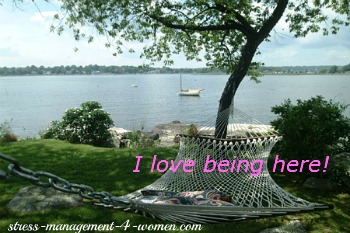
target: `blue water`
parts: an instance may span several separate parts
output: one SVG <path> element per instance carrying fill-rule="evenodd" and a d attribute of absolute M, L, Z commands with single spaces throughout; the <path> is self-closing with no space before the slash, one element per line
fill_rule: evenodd
<path fill-rule="evenodd" d="M 183 75 L 183 88 L 196 88 L 205 89 L 199 97 L 182 97 L 177 95 L 179 88 L 179 75 L 166 74 L 162 75 L 101 75 L 79 76 L 38 76 L 0 77 L 0 122 L 9 121 L 13 132 L 23 138 L 37 136 L 40 130 L 47 128 L 52 120 L 60 120 L 66 109 L 79 106 L 83 102 L 91 100 L 99 101 L 107 112 L 111 115 L 116 127 L 122 127 L 128 129 L 150 129 L 157 124 L 170 122 L 176 120 L 193 123 L 202 121 L 215 116 L 221 94 L 227 80 L 228 75 Z M 265 76 L 261 78 L 261 83 L 257 84 L 247 78 L 241 83 L 235 98 L 235 106 L 263 123 L 268 123 L 277 117 L 271 111 L 271 107 L 282 103 L 285 99 L 289 98 L 294 102 L 298 99 L 304 100 L 317 95 L 345 104 L 350 104 L 350 76 L 336 75 L 329 76 L 305 75 L 298 76 Z M 344 113 L 350 117 L 350 108 Z M 134 83 L 139 87 L 131 87 Z"/>

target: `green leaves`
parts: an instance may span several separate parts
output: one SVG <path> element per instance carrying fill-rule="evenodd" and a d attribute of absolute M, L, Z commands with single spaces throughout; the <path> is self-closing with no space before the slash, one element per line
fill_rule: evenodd
<path fill-rule="evenodd" d="M 315 33 L 322 30 L 324 36 L 330 33 L 335 34 L 339 31 L 340 25 L 349 26 L 350 18 L 350 14 L 349 1 L 345 0 L 316 0 L 312 1 L 302 0 L 290 2 L 289 7 L 290 11 L 287 15 L 287 21 L 289 24 L 290 32 L 293 32 L 296 37 L 304 37 L 310 33 Z"/>
<path fill-rule="evenodd" d="M 72 28 L 75 40 L 80 40 L 86 36 L 91 43 L 96 35 L 85 35 L 86 31 L 81 28 L 87 26 L 94 28 L 96 33 L 106 35 L 109 42 L 105 44 L 114 50 L 115 55 L 123 52 L 126 47 L 122 46 L 126 41 L 138 41 L 146 44 L 140 56 L 148 58 L 151 62 L 162 61 L 167 65 L 172 64 L 171 54 L 183 53 L 190 60 L 200 61 L 202 55 L 201 51 L 205 51 L 205 55 L 208 60 L 208 65 L 221 68 L 232 67 L 232 62 L 236 61 L 234 57 L 239 55 L 240 44 L 244 42 L 242 34 L 238 32 L 221 30 L 220 27 L 236 27 L 238 23 L 233 8 L 237 12 L 241 11 L 249 15 L 250 1 L 226 3 L 221 1 L 219 11 L 217 3 L 202 1 L 170 1 L 166 0 L 158 1 L 145 0 L 139 1 L 128 1 L 122 0 L 108 1 L 104 0 L 100 1 L 84 0 L 75 1 L 71 0 L 62 0 L 61 15 L 54 16 L 58 24 L 50 29 L 60 34 L 67 28 Z M 129 52 L 137 52 L 130 48 Z M 61 25 L 62 19 L 65 25 Z"/>

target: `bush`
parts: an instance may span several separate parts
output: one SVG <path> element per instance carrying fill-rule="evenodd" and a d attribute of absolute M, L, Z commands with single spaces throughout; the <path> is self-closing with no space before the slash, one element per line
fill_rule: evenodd
<path fill-rule="evenodd" d="M 345 163 L 341 162 L 333 164 L 331 164 L 327 170 L 328 177 L 329 175 L 330 179 L 336 183 L 341 184 L 345 181 L 347 180 L 350 175 L 348 172 L 348 167 Z"/>
<path fill-rule="evenodd" d="M 18 136 L 13 133 L 11 127 L 10 128 L 10 123 L 7 121 L 6 121 L 0 124 L 0 142 L 13 142 L 18 141 Z"/>
<path fill-rule="evenodd" d="M 50 126 L 47 131 L 43 133 L 42 138 L 50 138 L 68 141 L 72 143 L 89 144 L 95 146 L 109 146 L 111 142 L 111 135 L 108 129 L 113 125 L 113 121 L 110 117 L 108 113 L 103 110 L 101 104 L 95 101 L 87 101 L 89 102 L 82 103 L 80 108 L 67 109 L 61 121 L 52 121 Z"/>
<path fill-rule="evenodd" d="M 290 98 L 281 105 L 272 107 L 272 112 L 279 115 L 279 117 L 270 123 L 284 136 L 281 142 L 276 145 L 277 152 L 285 159 L 296 159 L 300 160 L 305 159 L 324 161 L 326 155 L 332 156 L 332 147 L 338 144 L 340 138 L 345 138 L 349 135 L 350 129 L 350 120 L 342 114 L 347 107 L 348 106 L 324 100 L 322 96 L 318 96 L 305 101 L 297 100 L 297 105 L 292 105 Z"/>
<path fill-rule="evenodd" d="M 191 136 L 198 136 L 199 132 L 197 127 L 193 124 L 192 124 L 186 127 L 186 135 Z"/>
<path fill-rule="evenodd" d="M 133 130 L 127 134 L 125 138 L 129 140 L 129 144 L 127 146 L 131 148 L 144 148 L 151 147 L 157 144 L 159 141 L 152 138 L 150 134 L 139 130 Z"/>

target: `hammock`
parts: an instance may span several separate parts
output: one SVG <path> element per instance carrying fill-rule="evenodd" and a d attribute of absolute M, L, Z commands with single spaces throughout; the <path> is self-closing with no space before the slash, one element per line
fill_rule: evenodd
<path fill-rule="evenodd" d="M 271 177 L 267 168 L 267 160 L 272 148 L 282 137 L 270 126 L 264 125 L 235 108 L 230 108 L 219 114 L 218 123 L 214 120 L 189 126 L 180 136 L 180 145 L 175 164 L 182 160 L 193 160 L 195 164 L 192 172 L 185 172 L 182 168 L 174 172 L 169 169 L 165 174 L 153 183 L 140 190 L 118 198 L 118 204 L 109 207 L 131 211 L 163 220 L 181 223 L 213 223 L 251 219 L 333 208 L 332 206 L 309 202 L 287 192 L 277 185 Z M 227 126 L 227 134 L 225 138 L 214 138 L 215 125 L 219 127 Z M 227 160 L 231 163 L 224 163 L 219 171 L 218 164 L 223 160 Z M 225 118 L 229 114 L 229 122 L 225 125 Z M 211 172 L 204 172 L 204 167 Z"/>

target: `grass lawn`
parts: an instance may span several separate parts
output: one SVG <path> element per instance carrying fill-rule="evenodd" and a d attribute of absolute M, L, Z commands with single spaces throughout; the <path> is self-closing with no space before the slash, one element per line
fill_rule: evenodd
<path fill-rule="evenodd" d="M 155 153 L 158 159 L 175 159 L 178 148 L 117 149 L 113 148 L 100 148 L 84 145 L 74 145 L 64 142 L 53 140 L 25 140 L 20 142 L 0 144 L 0 152 L 16 158 L 20 161 L 21 165 L 34 171 L 43 170 L 57 175 L 73 183 L 84 184 L 91 186 L 97 191 L 107 191 L 117 196 L 132 192 L 149 184 L 162 175 L 158 172 L 150 173 L 151 159 Z M 302 181 L 298 180 L 293 174 L 274 175 L 274 178 L 278 184 L 288 191 L 300 197 L 308 200 L 323 203 L 332 204 L 336 207 L 331 210 L 287 216 L 222 224 L 205 225 L 201 232 L 258 232 L 264 229 L 274 227 L 288 222 L 292 219 L 299 219 L 308 232 L 350 232 L 350 194 L 335 190 L 331 193 L 325 193 L 307 190 L 301 186 Z M 28 213 L 13 213 L 4 208 L 18 190 L 31 184 L 18 178 L 13 177 L 6 180 L 0 180 L 0 232 L 7 232 L 9 225 L 17 222 L 31 224 L 37 223 L 42 225 L 49 224 L 109 224 L 114 222 L 117 226 L 128 220 L 131 225 L 158 223 L 165 223 L 160 221 L 134 214 L 93 206 L 87 201 L 83 207 L 42 212 Z M 140 167 L 140 173 L 133 173 L 137 155 L 144 155 Z M 7 162 L 0 160 L 0 169 L 7 171 Z M 126 232 L 136 232 L 137 230 L 131 227 Z M 125 229 L 119 229 L 112 232 L 121 232 Z"/>

